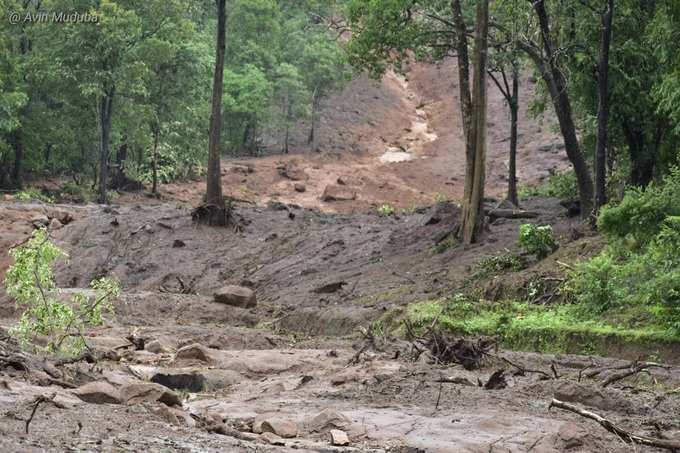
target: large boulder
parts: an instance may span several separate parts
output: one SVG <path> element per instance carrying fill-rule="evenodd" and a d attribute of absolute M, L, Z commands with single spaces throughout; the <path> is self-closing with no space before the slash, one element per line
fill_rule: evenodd
<path fill-rule="evenodd" d="M 355 200 L 357 196 L 356 192 L 352 190 L 346 186 L 335 185 L 331 184 L 326 186 L 322 195 L 321 200 L 325 202 L 340 201 L 350 201 Z"/>
<path fill-rule="evenodd" d="M 95 404 L 121 404 L 122 400 L 122 397 L 119 391 L 112 385 L 107 382 L 98 381 L 85 384 L 72 391 L 82 401 Z"/>
<path fill-rule="evenodd" d="M 130 405 L 138 404 L 146 402 L 160 402 L 170 406 L 181 406 L 182 404 L 178 395 L 168 388 L 162 385 L 154 383 L 136 383 L 123 386 L 120 390 L 121 399 L 125 404 Z"/>
<path fill-rule="evenodd" d="M 229 285 L 222 288 L 214 293 L 214 299 L 216 302 L 242 308 L 251 308 L 257 306 L 256 295 L 252 289 L 240 286 L 233 285 Z"/>
<path fill-rule="evenodd" d="M 180 360 L 198 362 L 213 363 L 215 360 L 210 350 L 204 346 L 198 343 L 194 343 L 183 347 L 178 350 L 175 355 L 175 361 Z"/>

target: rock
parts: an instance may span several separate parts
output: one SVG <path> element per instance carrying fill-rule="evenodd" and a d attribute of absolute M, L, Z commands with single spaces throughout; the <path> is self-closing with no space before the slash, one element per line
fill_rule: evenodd
<path fill-rule="evenodd" d="M 332 429 L 330 432 L 331 440 L 331 444 L 335 446 L 348 446 L 350 442 L 348 435 L 344 431 Z"/>
<path fill-rule="evenodd" d="M 147 351 L 155 354 L 159 354 L 167 352 L 167 349 L 157 340 L 152 340 L 145 344 L 145 350 Z"/>
<path fill-rule="evenodd" d="M 301 169 L 292 163 L 288 163 L 277 166 L 277 170 L 280 176 L 284 177 L 293 181 L 301 181 L 307 179 L 307 175 L 303 169 Z"/>
<path fill-rule="evenodd" d="M 154 229 L 151 225 L 147 224 L 145 224 L 142 230 L 148 234 L 152 234 L 154 233 Z"/>
<path fill-rule="evenodd" d="M 262 424 L 262 432 L 271 432 L 283 438 L 292 438 L 296 437 L 298 433 L 298 429 L 297 424 L 287 419 L 280 417 L 273 417 L 265 420 Z"/>
<path fill-rule="evenodd" d="M 345 177 L 341 176 L 339 177 L 338 177 L 336 182 L 337 182 L 338 185 L 347 185 L 347 179 Z"/>
<path fill-rule="evenodd" d="M 347 285 L 347 282 L 343 281 L 328 283 L 314 289 L 313 292 L 319 294 L 328 294 L 336 292 L 340 290 L 343 286 Z"/>
<path fill-rule="evenodd" d="M 196 343 L 182 347 L 178 350 L 175 355 L 175 360 L 181 359 L 184 360 L 193 360 L 210 363 L 214 363 L 214 359 L 209 349 L 204 346 Z"/>
<path fill-rule="evenodd" d="M 40 228 L 48 226 L 49 222 L 49 218 L 45 215 L 37 215 L 31 219 L 31 224 L 36 228 Z"/>
<path fill-rule="evenodd" d="M 302 193 L 306 191 L 306 187 L 304 184 L 300 183 L 295 183 L 294 186 L 294 190 L 297 192 Z"/>
<path fill-rule="evenodd" d="M 50 221 L 48 229 L 52 231 L 58 230 L 59 229 L 63 227 L 63 225 L 58 219 L 54 218 Z"/>
<path fill-rule="evenodd" d="M 320 199 L 325 202 L 340 201 L 350 201 L 356 199 L 356 192 L 353 191 L 345 186 L 333 185 L 327 185 Z"/>
<path fill-rule="evenodd" d="M 263 433 L 262 424 L 268 419 L 272 417 L 276 417 L 278 413 L 272 412 L 266 412 L 268 413 L 263 413 L 256 416 L 253 421 L 251 429 L 253 433 L 259 434 Z"/>
<path fill-rule="evenodd" d="M 329 408 L 328 408 L 306 421 L 306 429 L 312 432 L 323 432 L 329 429 L 346 429 L 351 425 L 351 421 L 348 417 L 341 413 Z"/>
<path fill-rule="evenodd" d="M 210 369 L 201 372 L 205 379 L 205 387 L 207 391 L 211 391 L 220 390 L 239 383 L 243 382 L 244 378 L 241 374 L 232 370 Z"/>
<path fill-rule="evenodd" d="M 228 285 L 214 293 L 214 299 L 216 302 L 243 308 L 251 308 L 257 305 L 255 292 L 252 289 L 240 286 L 232 285 Z"/>
<path fill-rule="evenodd" d="M 169 406 L 181 406 L 182 404 L 178 395 L 168 388 L 162 385 L 154 383 L 137 383 L 124 386 L 120 389 L 121 400 L 126 404 L 129 405 L 139 404 L 145 402 L 154 402 L 158 401 Z"/>
<path fill-rule="evenodd" d="M 285 442 L 282 438 L 275 434 L 271 432 L 265 432 L 260 435 L 260 439 L 261 439 L 265 442 L 271 445 L 280 446 L 285 446 Z"/>
<path fill-rule="evenodd" d="M 160 405 L 152 410 L 154 414 L 164 421 L 176 426 L 181 426 L 194 427 L 196 424 L 195 420 L 187 413 L 179 408 L 166 406 L 167 405 Z"/>
<path fill-rule="evenodd" d="M 186 370 L 178 369 L 168 369 L 154 374 L 151 378 L 150 381 L 164 386 L 171 389 L 187 390 L 191 392 L 199 392 L 204 391 L 206 384 L 206 379 L 201 373 L 190 369 Z"/>
<path fill-rule="evenodd" d="M 279 211 L 286 211 L 288 210 L 288 206 L 284 203 L 278 201 L 272 200 L 271 200 L 267 202 L 267 208 L 272 210 Z"/>
<path fill-rule="evenodd" d="M 181 240 L 178 239 L 174 239 L 172 247 L 175 248 L 181 248 L 186 246 L 185 242 Z"/>
<path fill-rule="evenodd" d="M 245 165 L 232 165 L 229 170 L 234 173 L 238 173 L 247 175 L 252 173 L 256 170 L 251 166 Z"/>
<path fill-rule="evenodd" d="M 96 404 L 121 404 L 123 400 L 119 391 L 109 383 L 101 381 L 91 382 L 77 388 L 72 392 L 80 399 L 86 402 Z"/>

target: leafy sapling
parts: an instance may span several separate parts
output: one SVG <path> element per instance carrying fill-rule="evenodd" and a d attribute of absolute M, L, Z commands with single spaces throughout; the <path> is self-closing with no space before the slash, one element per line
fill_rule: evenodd
<path fill-rule="evenodd" d="M 557 249 L 557 244 L 554 239 L 552 227 L 549 225 L 542 225 L 524 224 L 520 226 L 519 237 L 519 245 L 524 251 L 535 256 L 539 259 L 543 259 Z"/>
<path fill-rule="evenodd" d="M 23 312 L 18 323 L 10 330 L 10 334 L 18 340 L 23 348 L 42 353 L 74 355 L 80 353 L 86 346 L 82 333 L 85 328 L 103 325 L 104 313 L 113 314 L 113 301 L 119 294 L 119 285 L 115 280 L 104 278 L 93 280 L 90 285 L 92 291 L 90 295 L 82 292 L 75 293 L 67 302 L 59 298 L 55 284 L 52 265 L 57 260 L 68 256 L 50 240 L 47 230 L 39 229 L 34 232 L 32 237 L 25 243 L 9 251 L 10 255 L 15 261 L 6 274 L 5 283 L 7 294 L 15 299 L 17 305 Z"/>

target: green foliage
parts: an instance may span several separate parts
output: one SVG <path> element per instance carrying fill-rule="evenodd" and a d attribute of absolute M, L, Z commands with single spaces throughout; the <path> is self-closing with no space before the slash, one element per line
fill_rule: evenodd
<path fill-rule="evenodd" d="M 10 334 L 18 339 L 24 348 L 35 348 L 39 352 L 76 354 L 86 347 L 81 333 L 84 328 L 102 325 L 104 313 L 113 314 L 112 300 L 119 295 L 119 286 L 114 280 L 104 278 L 93 281 L 90 285 L 94 295 L 89 297 L 83 293 L 76 293 L 66 302 L 60 300 L 57 296 L 52 267 L 55 260 L 66 257 L 65 253 L 50 241 L 46 229 L 35 230 L 32 237 L 26 243 L 11 250 L 9 255 L 16 261 L 7 271 L 5 282 L 7 294 L 15 299 L 17 306 L 24 310 L 17 325 L 10 330 Z"/>
<path fill-rule="evenodd" d="M 652 185 L 644 189 L 635 188 L 628 191 L 621 202 L 615 206 L 610 206 L 603 210 L 598 220 L 598 228 L 611 239 L 622 241 L 632 250 L 641 249 L 661 230 L 663 223 L 667 217 L 680 215 L 680 168 L 675 168 L 665 179 L 662 185 Z"/>
<path fill-rule="evenodd" d="M 437 254 L 441 254 L 445 252 L 450 249 L 457 247 L 460 244 L 455 234 L 449 234 L 448 236 L 436 244 L 433 249 L 433 253 Z"/>
<path fill-rule="evenodd" d="M 377 211 L 379 216 L 384 217 L 392 216 L 395 212 L 395 207 L 390 204 L 384 204 L 379 207 Z"/>
<path fill-rule="evenodd" d="M 542 259 L 546 257 L 556 249 L 557 245 L 554 239 L 552 227 L 549 225 L 540 226 L 531 224 L 524 224 L 520 226 L 519 237 L 519 245 L 527 253 L 535 255 L 538 259 Z"/>
<path fill-rule="evenodd" d="M 29 201 L 38 201 L 46 203 L 54 203 L 54 199 L 50 196 L 37 189 L 33 188 L 27 188 L 27 189 L 20 191 L 15 194 L 15 198 L 20 201 L 28 202 Z"/>
<path fill-rule="evenodd" d="M 550 177 L 546 182 L 538 186 L 524 186 L 519 189 L 519 198 L 524 199 L 531 197 L 544 197 L 567 198 L 573 197 L 578 193 L 576 177 L 574 171 L 568 171 Z"/>
<path fill-rule="evenodd" d="M 507 253 L 508 254 L 495 255 L 486 257 L 480 260 L 475 267 L 474 277 L 479 278 L 485 278 L 493 275 L 497 275 L 506 271 L 515 272 L 521 270 L 523 265 L 522 261 L 519 256 Z"/>

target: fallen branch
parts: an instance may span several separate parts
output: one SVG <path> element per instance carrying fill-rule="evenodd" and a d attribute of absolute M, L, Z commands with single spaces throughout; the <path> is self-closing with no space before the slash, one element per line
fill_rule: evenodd
<path fill-rule="evenodd" d="M 540 216 L 540 213 L 535 211 L 529 211 L 514 209 L 494 209 L 486 211 L 486 213 L 492 221 L 498 218 L 515 219 L 525 219 L 536 218 Z"/>
<path fill-rule="evenodd" d="M 33 408 L 29 417 L 25 422 L 25 433 L 29 435 L 29 427 L 39 407 L 43 403 L 54 403 L 54 398 L 56 397 L 56 393 L 53 393 L 50 397 L 43 395 L 37 397 L 33 404 Z"/>
<path fill-rule="evenodd" d="M 603 388 L 608 386 L 613 383 L 647 370 L 647 369 L 655 367 L 667 369 L 667 366 L 651 362 L 634 362 L 628 370 L 618 373 L 612 375 L 604 381 L 601 385 Z"/>
<path fill-rule="evenodd" d="M 615 425 L 610 421 L 595 413 L 580 408 L 575 405 L 555 399 L 553 399 L 550 404 L 548 409 L 555 407 L 565 410 L 595 421 L 600 424 L 603 428 L 619 437 L 625 443 L 642 445 L 674 451 L 680 450 L 680 441 L 651 438 L 634 434 L 627 431 Z"/>

